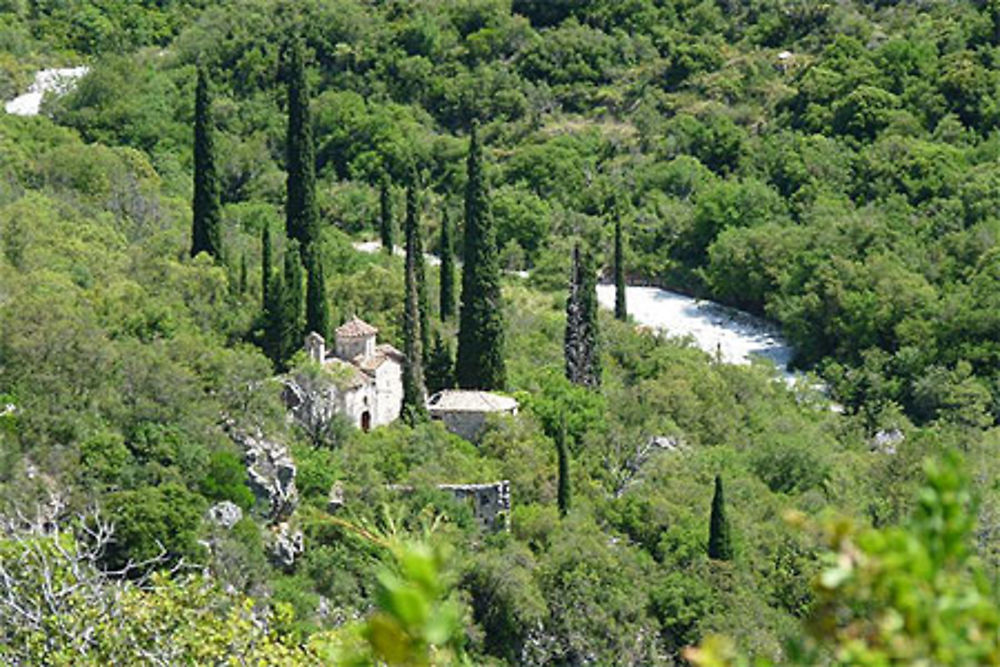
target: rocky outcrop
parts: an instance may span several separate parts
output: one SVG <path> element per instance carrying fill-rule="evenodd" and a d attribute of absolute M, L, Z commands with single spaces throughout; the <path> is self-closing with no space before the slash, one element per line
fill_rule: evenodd
<path fill-rule="evenodd" d="M 286 446 L 278 442 L 267 439 L 259 429 L 249 433 L 229 421 L 225 425 L 226 430 L 232 440 L 241 448 L 248 475 L 248 484 L 259 505 L 266 507 L 266 516 L 272 522 L 279 522 L 288 518 L 297 506 L 299 498 L 295 483 L 296 467 Z"/>
<path fill-rule="evenodd" d="M 243 513 L 240 507 L 230 501 L 222 501 L 210 507 L 206 514 L 207 520 L 216 525 L 227 530 L 231 529 L 237 523 L 243 518 Z"/>
<path fill-rule="evenodd" d="M 297 559 L 304 551 L 304 537 L 302 531 L 291 529 L 288 523 L 283 522 L 276 525 L 272 530 L 268 545 L 269 555 L 274 565 L 289 571 L 294 565 Z"/>

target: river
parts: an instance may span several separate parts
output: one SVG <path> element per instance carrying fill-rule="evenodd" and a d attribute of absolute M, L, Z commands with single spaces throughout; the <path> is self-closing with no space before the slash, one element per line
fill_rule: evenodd
<path fill-rule="evenodd" d="M 61 94 L 69 91 L 79 78 L 85 75 L 90 69 L 85 66 L 78 67 L 45 69 L 37 72 L 34 80 L 27 92 L 5 103 L 4 108 L 8 114 L 26 116 L 33 116 L 39 114 L 41 102 L 46 92 Z"/>

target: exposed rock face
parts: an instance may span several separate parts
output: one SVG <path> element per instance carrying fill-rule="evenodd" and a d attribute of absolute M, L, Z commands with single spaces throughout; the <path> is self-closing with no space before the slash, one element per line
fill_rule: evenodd
<path fill-rule="evenodd" d="M 304 551 L 304 537 L 302 531 L 291 529 L 288 523 L 283 522 L 278 524 L 272 531 L 268 549 L 272 562 L 277 566 L 289 571 L 294 565 L 296 560 Z"/>
<path fill-rule="evenodd" d="M 298 493 L 295 484 L 296 467 L 287 448 L 283 444 L 266 439 L 259 429 L 249 433 L 237 427 L 232 422 L 226 422 L 226 429 L 230 437 L 243 451 L 248 474 L 248 483 L 258 502 L 267 507 L 267 517 L 274 523 L 288 518 L 298 504 Z"/>
<path fill-rule="evenodd" d="M 905 439 L 905 434 L 897 428 L 886 430 L 880 430 L 876 432 L 870 443 L 870 447 L 871 451 L 884 454 L 893 455 L 897 453 L 897 448 Z"/>
<path fill-rule="evenodd" d="M 243 513 L 240 507 L 230 501 L 222 501 L 210 507 L 205 517 L 212 523 L 228 530 L 243 518 Z"/>

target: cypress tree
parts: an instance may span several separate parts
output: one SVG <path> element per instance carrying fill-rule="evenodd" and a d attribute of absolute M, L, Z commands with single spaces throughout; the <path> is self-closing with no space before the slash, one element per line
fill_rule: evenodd
<path fill-rule="evenodd" d="M 241 254 L 239 273 L 238 287 L 240 295 L 245 295 L 248 287 L 248 270 L 246 253 L 245 252 Z"/>
<path fill-rule="evenodd" d="M 417 193 L 417 176 L 415 170 L 411 175 L 411 181 L 407 188 L 406 195 L 406 250 L 409 257 L 412 242 L 414 268 L 418 300 L 422 360 L 425 365 L 429 363 L 430 343 L 430 333 L 428 295 L 426 283 L 426 263 L 423 250 L 422 236 L 419 217 L 419 209 Z"/>
<path fill-rule="evenodd" d="M 383 170 L 380 180 L 380 228 L 381 244 L 384 251 L 391 255 L 393 252 L 395 241 L 395 227 L 393 217 L 390 183 L 388 172 Z"/>
<path fill-rule="evenodd" d="M 581 349 L 581 325 L 582 321 L 580 299 L 580 253 L 578 245 L 573 247 L 570 282 L 566 308 L 566 323 L 564 337 L 564 349 L 565 377 L 574 383 L 579 383 L 582 372 Z"/>
<path fill-rule="evenodd" d="M 556 435 L 556 442 L 558 461 L 558 476 L 557 499 L 560 515 L 565 516 L 569 511 L 571 504 L 571 488 L 569 472 L 569 459 L 566 441 L 566 418 L 564 412 L 561 416 L 559 429 Z"/>
<path fill-rule="evenodd" d="M 447 208 L 443 212 L 440 241 L 440 285 L 439 301 L 440 318 L 443 323 L 454 317 L 455 307 L 454 244 L 452 237 L 453 232 Z"/>
<path fill-rule="evenodd" d="M 315 150 L 309 108 L 309 94 L 305 73 L 302 38 L 294 38 L 291 45 L 288 67 L 288 117 L 286 147 L 287 161 L 286 236 L 299 242 L 303 258 L 319 235 L 319 217 L 315 192 Z"/>
<path fill-rule="evenodd" d="M 507 382 L 504 355 L 504 327 L 498 250 L 482 164 L 482 150 L 478 140 L 477 129 L 473 124 L 467 163 L 467 183 L 465 199 L 465 230 L 461 303 L 456 370 L 457 382 L 461 388 L 490 390 L 503 388 Z"/>
<path fill-rule="evenodd" d="M 711 510 L 708 549 L 708 555 L 711 559 L 729 561 L 733 556 L 729 524 L 726 518 L 722 479 L 720 475 L 715 476 L 715 486 Z"/>
<path fill-rule="evenodd" d="M 621 220 L 616 214 L 615 228 L 614 266 L 615 286 L 615 317 L 619 320 L 623 321 L 627 320 L 626 292 L 625 270 L 624 263 L 624 244 Z"/>
<path fill-rule="evenodd" d="M 194 177 L 192 239 L 191 256 L 195 256 L 201 252 L 206 252 L 218 261 L 222 258 L 221 229 L 221 209 L 218 177 L 215 166 L 214 133 L 208 85 L 208 78 L 204 68 L 199 67 L 196 87 L 194 141 Z"/>
<path fill-rule="evenodd" d="M 426 369 L 426 382 L 428 392 L 432 394 L 445 389 L 454 388 L 454 363 L 450 346 L 442 337 L 439 332 L 436 331 L 433 346 Z"/>
<path fill-rule="evenodd" d="M 283 284 L 281 272 L 274 272 L 269 278 L 263 306 L 263 313 L 264 331 L 263 346 L 265 354 L 272 362 L 276 369 L 280 369 L 282 364 L 281 355 Z"/>
<path fill-rule="evenodd" d="M 588 254 L 584 254 L 581 264 L 579 298 L 582 333 L 581 334 L 581 358 L 583 365 L 582 384 L 590 388 L 595 388 L 600 386 L 602 378 L 602 370 L 600 357 L 598 319 L 599 304 L 596 289 L 596 273 L 593 262 Z"/>
<path fill-rule="evenodd" d="M 422 365 L 421 326 L 419 307 L 419 295 L 416 258 L 418 251 L 416 220 L 409 212 L 411 197 L 415 197 L 412 184 L 408 192 L 408 212 L 405 230 L 406 243 L 405 276 L 404 342 L 403 399 L 400 417 L 411 426 L 426 419 L 426 401 Z"/>
<path fill-rule="evenodd" d="M 284 273 L 280 289 L 278 310 L 280 314 L 278 327 L 277 346 L 277 363 L 280 369 L 285 369 L 287 362 L 302 345 L 303 339 L 303 297 L 301 253 L 298 243 L 292 239 L 287 246 L 284 255 Z"/>
<path fill-rule="evenodd" d="M 567 316 L 564 344 L 565 371 L 567 379 L 576 384 L 592 388 L 600 386 L 602 372 L 598 344 L 598 304 L 596 294 L 596 275 L 586 253 L 582 257 L 579 248 L 575 246 L 573 254 L 573 264 L 569 296 L 567 300 Z"/>
<path fill-rule="evenodd" d="M 269 225 L 265 223 L 262 228 L 261 243 L 261 300 L 262 306 L 266 309 L 269 299 L 269 288 L 271 280 L 272 270 L 272 251 L 270 229 Z"/>
<path fill-rule="evenodd" d="M 307 253 L 307 280 L 306 303 L 306 331 L 318 333 L 325 338 L 329 336 L 330 326 L 330 321 L 329 309 L 326 294 L 323 266 L 315 245 L 312 250 Z"/>

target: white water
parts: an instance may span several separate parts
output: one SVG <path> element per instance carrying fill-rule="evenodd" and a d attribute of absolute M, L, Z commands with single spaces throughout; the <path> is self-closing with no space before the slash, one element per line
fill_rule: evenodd
<path fill-rule="evenodd" d="M 695 299 L 681 294 L 653 287 L 626 287 L 626 300 L 628 313 L 636 322 L 675 337 L 690 337 L 697 347 L 727 363 L 749 365 L 754 357 L 771 360 L 790 385 L 802 376 L 788 371 L 787 366 L 793 355 L 793 350 L 773 325 L 747 313 L 722 306 L 714 302 Z M 613 310 L 615 298 L 615 286 L 601 283 L 597 288 L 599 304 Z"/>
<path fill-rule="evenodd" d="M 7 102 L 4 107 L 8 114 L 27 116 L 38 115 L 44 94 L 50 92 L 57 94 L 63 94 L 67 92 L 75 85 L 76 81 L 88 72 L 89 68 L 85 66 L 70 68 L 58 68 L 41 70 L 36 73 L 34 81 L 27 92 Z"/>

